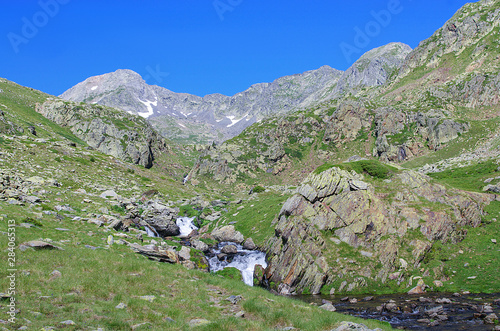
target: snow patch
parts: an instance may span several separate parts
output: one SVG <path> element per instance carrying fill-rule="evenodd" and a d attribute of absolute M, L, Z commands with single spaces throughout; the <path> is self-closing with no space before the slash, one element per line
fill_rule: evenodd
<path fill-rule="evenodd" d="M 231 120 L 231 124 L 227 125 L 227 127 L 230 127 L 236 124 L 245 118 L 247 118 L 248 116 L 248 114 L 247 114 L 242 117 L 242 118 L 235 120 L 235 116 L 226 116 L 227 118 Z M 247 121 L 250 119 L 248 117 Z"/>
<path fill-rule="evenodd" d="M 178 125 L 184 128 L 186 128 L 186 126 L 182 125 L 184 124 L 178 123 Z"/>
<path fill-rule="evenodd" d="M 154 114 L 154 109 L 153 111 L 152 105 L 156 107 L 157 105 L 158 100 L 156 96 L 155 99 L 155 101 L 147 101 L 149 100 L 143 101 L 138 98 L 138 101 L 142 103 L 146 106 L 148 111 L 146 112 L 138 112 L 138 115 L 144 118 L 147 118 Z"/>
<path fill-rule="evenodd" d="M 98 87 L 99 86 L 94 86 L 90 89 L 93 91 L 97 89 Z"/>

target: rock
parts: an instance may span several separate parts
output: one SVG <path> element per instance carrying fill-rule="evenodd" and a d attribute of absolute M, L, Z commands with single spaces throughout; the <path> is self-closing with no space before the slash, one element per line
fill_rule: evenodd
<path fill-rule="evenodd" d="M 243 299 L 241 295 L 234 296 L 236 295 L 232 295 L 229 297 L 225 299 L 233 304 L 236 304 Z"/>
<path fill-rule="evenodd" d="M 359 301 L 355 298 L 352 298 L 348 301 L 352 304 L 356 303 Z"/>
<path fill-rule="evenodd" d="M 35 250 L 48 249 L 54 249 L 63 250 L 63 249 L 57 246 L 41 241 L 30 241 L 20 245 L 20 247 L 22 246 L 31 247 L 35 249 Z"/>
<path fill-rule="evenodd" d="M 349 183 L 350 187 L 352 191 L 365 190 L 369 189 L 368 188 L 368 184 L 362 181 L 358 180 L 351 180 Z"/>
<path fill-rule="evenodd" d="M 205 319 L 194 319 L 190 320 L 189 323 L 188 323 L 190 327 L 196 327 L 208 324 L 212 323 L 211 322 Z"/>
<path fill-rule="evenodd" d="M 491 242 L 494 244 L 498 243 L 497 242 L 497 240 L 495 239 L 491 239 Z"/>
<path fill-rule="evenodd" d="M 255 250 L 257 248 L 255 244 L 252 239 L 253 238 L 248 238 L 244 241 L 243 246 L 243 248 L 247 250 Z"/>
<path fill-rule="evenodd" d="M 433 283 L 436 287 L 442 287 L 443 285 L 443 283 L 442 282 L 438 280 L 434 280 Z"/>
<path fill-rule="evenodd" d="M 488 185 L 483 188 L 483 191 L 487 192 L 500 193 L 500 185 Z"/>
<path fill-rule="evenodd" d="M 49 281 L 53 281 L 54 280 L 62 277 L 62 273 L 60 272 L 61 271 L 55 270 L 51 272 L 50 275 Z"/>
<path fill-rule="evenodd" d="M 114 239 L 112 235 L 109 235 L 107 238 L 107 242 L 109 246 L 110 244 L 110 246 L 114 244 Z"/>
<path fill-rule="evenodd" d="M 230 225 L 217 229 L 212 232 L 212 236 L 217 240 L 220 242 L 226 242 L 224 241 L 232 242 L 240 244 L 243 242 L 244 238 L 242 234 L 240 232 L 236 231 L 233 225 Z"/>
<path fill-rule="evenodd" d="M 185 261 L 190 260 L 191 256 L 191 251 L 188 247 L 184 246 L 183 245 L 181 249 L 178 253 L 178 255 L 181 261 Z"/>
<path fill-rule="evenodd" d="M 68 320 L 60 322 L 60 324 L 69 325 L 75 325 L 77 324 L 73 321 L 71 320 Z"/>
<path fill-rule="evenodd" d="M 337 310 L 336 309 L 333 305 L 332 303 L 326 303 L 322 305 L 318 307 L 318 308 L 329 311 L 333 312 Z"/>
<path fill-rule="evenodd" d="M 21 199 L 25 202 L 32 204 L 39 203 L 41 201 L 39 197 L 35 196 L 26 196 Z"/>
<path fill-rule="evenodd" d="M 418 285 L 417 285 L 408 292 L 409 295 L 418 294 L 422 294 L 426 292 L 424 291 L 422 286 Z"/>
<path fill-rule="evenodd" d="M 237 252 L 237 247 L 234 245 L 226 245 L 221 249 L 221 253 L 226 254 L 236 254 Z"/>
<path fill-rule="evenodd" d="M 436 303 L 441 304 L 450 304 L 453 302 L 450 299 L 446 298 L 439 298 L 435 300 Z"/>
<path fill-rule="evenodd" d="M 152 302 L 157 298 L 153 295 L 145 295 L 143 296 L 139 296 L 138 298 L 142 300 L 149 301 L 147 302 Z"/>
<path fill-rule="evenodd" d="M 265 270 L 262 265 L 258 264 L 254 266 L 253 280 L 254 286 L 260 286 L 263 284 L 264 280 L 264 276 Z"/>
<path fill-rule="evenodd" d="M 127 305 L 124 303 L 120 303 L 116 306 L 114 307 L 117 309 L 123 309 L 127 308 Z"/>
<path fill-rule="evenodd" d="M 236 313 L 235 316 L 237 318 L 243 318 L 245 316 L 245 312 L 244 311 L 240 311 Z"/>
<path fill-rule="evenodd" d="M 101 193 L 100 197 L 104 199 L 113 198 L 117 198 L 118 196 L 118 194 L 113 190 L 107 190 L 102 193 Z"/>
<path fill-rule="evenodd" d="M 191 241 L 192 248 L 199 250 L 203 252 L 205 252 L 209 251 L 209 246 L 205 243 L 199 240 L 195 240 Z"/>
<path fill-rule="evenodd" d="M 179 258 L 177 254 L 173 252 L 168 250 L 166 251 L 157 251 L 145 248 L 143 246 L 136 244 L 131 244 L 126 242 L 126 246 L 127 245 L 133 250 L 138 253 L 147 257 L 150 259 L 160 262 L 177 263 L 179 262 Z"/>
<path fill-rule="evenodd" d="M 368 297 L 364 297 L 363 300 L 364 301 L 370 301 L 374 300 L 374 296 L 366 296 Z"/>
<path fill-rule="evenodd" d="M 498 316 L 494 313 L 490 313 L 492 314 L 488 314 L 484 319 L 484 322 L 487 324 L 497 324 L 499 321 Z"/>
<path fill-rule="evenodd" d="M 432 317 L 432 316 L 437 315 L 443 314 L 444 312 L 443 306 L 437 306 L 430 309 L 424 311 L 424 313 Z"/>

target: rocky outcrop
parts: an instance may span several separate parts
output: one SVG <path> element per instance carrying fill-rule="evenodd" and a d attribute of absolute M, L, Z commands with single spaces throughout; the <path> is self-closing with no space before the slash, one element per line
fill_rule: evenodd
<path fill-rule="evenodd" d="M 445 190 L 443 186 L 432 184 L 427 176 L 411 171 L 404 171 L 392 178 L 395 196 L 393 201 L 386 199 L 387 194 L 380 193 L 361 175 L 334 167 L 320 173 L 312 173 L 298 189 L 298 193 L 286 201 L 275 221 L 275 235 L 269 241 L 266 247 L 269 263 L 265 271 L 265 278 L 274 289 L 283 294 L 298 292 L 319 293 L 323 285 L 335 282 L 339 279 L 347 279 L 341 290 L 349 291 L 366 283 L 366 278 L 386 280 L 389 274 L 401 268 L 405 270 L 408 264 L 417 267 L 436 240 L 456 242 L 463 240 L 466 234 L 462 229 L 466 226 L 478 227 L 481 222 L 482 206 L 490 202 L 492 196 Z M 338 249 L 342 244 L 359 253 L 350 256 L 354 266 L 339 265 Z M 442 206 L 435 209 L 419 208 L 419 197 Z M 369 257 L 368 268 L 357 268 L 355 260 Z M 407 245 L 411 250 L 400 250 Z"/>
<path fill-rule="evenodd" d="M 37 106 L 36 110 L 47 118 L 64 127 L 68 127 L 74 135 L 86 142 L 89 146 L 107 154 L 123 160 L 142 165 L 146 168 L 151 168 L 156 155 L 167 150 L 166 142 L 144 119 L 113 109 L 97 105 L 87 105 L 55 99 L 51 99 Z"/>

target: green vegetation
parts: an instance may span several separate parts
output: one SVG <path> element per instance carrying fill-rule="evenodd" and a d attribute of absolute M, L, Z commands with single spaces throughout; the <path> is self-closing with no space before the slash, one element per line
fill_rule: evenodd
<path fill-rule="evenodd" d="M 360 161 L 350 162 L 339 164 L 334 165 L 330 164 L 325 164 L 317 168 L 313 173 L 319 174 L 333 167 L 348 171 L 354 171 L 360 174 L 367 174 L 375 178 L 382 179 L 386 179 L 390 178 L 393 174 L 398 172 L 398 169 L 388 165 L 384 164 L 377 160 L 362 160 Z"/>
<path fill-rule="evenodd" d="M 470 191 L 482 192 L 483 187 L 487 185 L 484 182 L 485 179 L 496 177 L 500 174 L 498 170 L 500 166 L 496 160 L 491 160 L 460 168 L 456 168 L 436 173 L 431 173 L 428 175 L 442 183 L 445 183 L 453 187 Z"/>

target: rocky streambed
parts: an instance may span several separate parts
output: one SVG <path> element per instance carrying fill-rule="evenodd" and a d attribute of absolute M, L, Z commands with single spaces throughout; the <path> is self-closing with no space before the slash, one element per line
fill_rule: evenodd
<path fill-rule="evenodd" d="M 293 298 L 317 305 L 324 309 L 368 319 L 375 319 L 388 322 L 396 329 L 421 330 L 500 330 L 498 319 L 500 312 L 500 293 L 490 294 L 444 293 L 427 293 L 416 296 L 411 296 L 404 294 L 400 294 L 373 296 L 338 296 L 304 295 L 293 296 Z"/>

